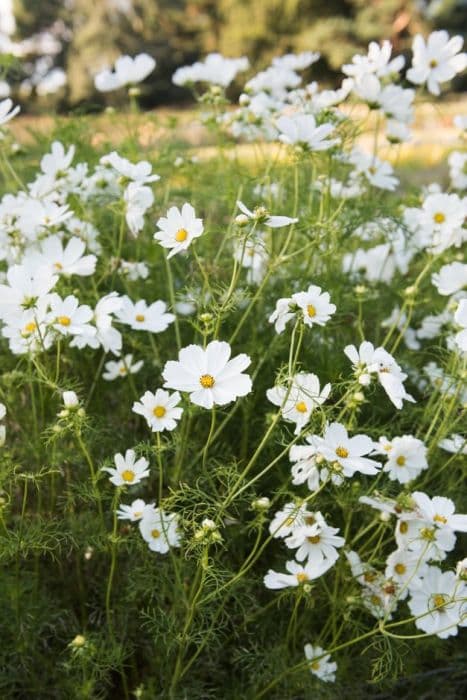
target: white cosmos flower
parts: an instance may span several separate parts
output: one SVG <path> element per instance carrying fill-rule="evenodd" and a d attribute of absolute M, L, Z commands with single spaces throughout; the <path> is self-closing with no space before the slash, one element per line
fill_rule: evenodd
<path fill-rule="evenodd" d="M 364 456 L 369 454 L 374 448 L 374 442 L 367 436 L 362 434 L 356 435 L 350 438 L 346 429 L 342 424 L 335 422 L 327 426 L 322 437 L 314 436 L 313 442 L 319 454 L 335 468 L 336 463 L 340 466 L 343 476 L 352 477 L 356 471 L 366 474 L 373 475 L 377 473 L 381 465 L 376 461 Z"/>
<path fill-rule="evenodd" d="M 336 662 L 331 661 L 331 656 L 324 649 L 319 646 L 313 646 L 307 643 L 304 647 L 305 658 L 310 662 L 308 666 L 311 673 L 324 682 L 335 682 L 337 666 Z"/>
<path fill-rule="evenodd" d="M 300 525 L 294 528 L 292 532 L 285 540 L 285 544 L 292 549 L 297 549 L 295 556 L 298 561 L 302 561 L 306 558 L 316 565 L 320 565 L 324 560 L 333 563 L 337 560 L 338 556 L 337 548 L 342 547 L 345 543 L 344 537 L 336 536 L 340 528 L 334 528 L 327 525 L 320 513 L 316 513 L 316 522 L 310 525 L 306 524 Z"/>
<path fill-rule="evenodd" d="M 433 252 L 440 253 L 452 246 L 459 247 L 466 238 L 466 233 L 463 225 L 467 212 L 467 200 L 458 196 L 457 194 L 435 193 L 428 195 L 424 201 L 421 209 L 416 211 L 416 221 L 418 225 L 418 234 L 421 245 L 429 246 Z"/>
<path fill-rule="evenodd" d="M 6 415 L 6 406 L 2 403 L 0 403 L 0 421 L 4 419 Z"/>
<path fill-rule="evenodd" d="M 241 263 L 242 267 L 248 270 L 247 277 L 248 284 L 260 284 L 265 274 L 268 261 L 268 255 L 265 249 L 264 240 L 260 233 L 253 239 L 246 240 L 245 243 L 240 240 L 234 241 L 234 258 Z"/>
<path fill-rule="evenodd" d="M 129 505 L 121 504 L 117 511 L 117 518 L 121 520 L 129 520 L 132 522 L 140 521 L 144 517 L 149 517 L 155 510 L 154 504 L 146 504 L 144 500 L 140 499 L 136 499 Z"/>
<path fill-rule="evenodd" d="M 152 205 L 154 201 L 154 196 L 150 188 L 131 181 L 124 192 L 123 198 L 125 203 L 125 215 L 127 223 L 131 233 L 135 238 L 144 226 L 144 216 L 146 212 Z"/>
<path fill-rule="evenodd" d="M 302 311 L 305 325 L 311 327 L 314 325 L 324 326 L 336 310 L 336 306 L 330 302 L 330 296 L 328 292 L 323 292 L 319 286 L 314 285 L 310 285 L 307 291 L 293 294 L 292 299 Z"/>
<path fill-rule="evenodd" d="M 372 343 L 363 340 L 358 350 L 354 345 L 349 345 L 344 348 L 344 352 L 351 362 L 359 382 L 366 387 L 371 381 L 371 375 L 376 374 L 380 383 L 391 401 L 398 409 L 402 408 L 403 400 L 415 402 L 414 398 L 406 392 L 403 382 L 407 377 L 391 355 L 381 347 L 375 349 Z"/>
<path fill-rule="evenodd" d="M 188 248 L 192 241 L 203 234 L 203 223 L 202 219 L 196 217 L 194 208 L 191 204 L 185 203 L 180 211 L 177 207 L 170 207 L 167 213 L 166 217 L 162 217 L 156 222 L 159 229 L 154 235 L 154 239 L 158 241 L 162 247 L 170 249 L 168 258 Z"/>
<path fill-rule="evenodd" d="M 467 66 L 467 53 L 461 53 L 464 38 L 457 36 L 450 38 L 446 31 L 442 30 L 430 33 L 427 43 L 419 33 L 415 36 L 412 46 L 413 53 L 412 66 L 407 72 L 407 79 L 416 85 L 426 84 L 429 92 L 435 95 L 440 95 L 440 84 L 451 80 Z"/>
<path fill-rule="evenodd" d="M 302 429 L 308 422 L 313 411 L 320 405 L 324 403 L 329 396 L 331 390 L 331 386 L 328 382 L 321 391 L 319 378 L 315 374 L 309 373 L 298 373 L 293 378 L 289 387 L 280 385 L 267 390 L 267 397 L 271 403 L 280 407 L 283 419 L 296 423 L 295 434 L 299 434 Z"/>
<path fill-rule="evenodd" d="M 346 64 L 342 66 L 343 73 L 349 76 L 356 78 L 368 74 L 373 74 L 379 77 L 385 77 L 399 72 L 404 67 L 405 61 L 404 56 L 397 56 L 391 60 L 392 46 L 391 41 L 385 40 L 380 44 L 373 41 L 369 43 L 367 56 L 358 54 L 352 57 L 352 64 Z"/>
<path fill-rule="evenodd" d="M 412 497 L 422 518 L 428 522 L 432 523 L 438 528 L 449 528 L 454 531 L 467 532 L 467 515 L 461 514 L 455 514 L 455 504 L 451 499 L 440 496 L 436 496 L 431 499 L 423 492 L 416 491 L 412 493 Z"/>
<path fill-rule="evenodd" d="M 292 305 L 292 297 L 288 298 L 281 298 L 277 300 L 275 309 L 268 319 L 269 323 L 274 323 L 276 333 L 280 334 L 284 331 L 288 321 L 295 317 L 295 312 Z"/>
<path fill-rule="evenodd" d="M 456 261 L 442 266 L 438 273 L 434 273 L 432 276 L 432 283 L 437 289 L 438 293 L 444 296 L 449 296 L 453 294 L 467 286 L 467 264 Z"/>
<path fill-rule="evenodd" d="M 149 305 L 145 300 L 140 300 L 136 302 L 132 302 L 127 295 L 121 298 L 121 307 L 116 312 L 116 317 L 120 322 L 130 326 L 133 330 L 142 330 L 154 333 L 164 332 L 175 319 L 174 315 L 166 312 L 167 306 L 163 301 L 156 301 Z"/>
<path fill-rule="evenodd" d="M 305 150 L 312 151 L 322 151 L 328 149 L 338 143 L 338 139 L 332 139 L 328 140 L 327 138 L 334 130 L 334 125 L 329 123 L 322 124 L 318 127 L 314 116 L 310 114 L 295 114 L 289 117 L 285 116 L 280 117 L 277 121 L 277 127 L 279 131 L 279 140 L 286 144 L 298 146 Z"/>
<path fill-rule="evenodd" d="M 165 430 L 174 430 L 181 416 L 184 410 L 178 406 L 181 398 L 179 392 L 174 392 L 173 394 L 158 388 L 155 393 L 148 391 L 144 393 L 139 402 L 134 402 L 132 411 L 144 417 L 153 432 L 159 432 Z"/>
<path fill-rule="evenodd" d="M 291 471 L 293 477 L 292 482 L 295 486 L 306 482 L 309 490 L 313 492 L 318 489 L 320 481 L 320 474 L 317 462 L 318 452 L 315 445 L 313 436 L 308 436 L 304 439 L 310 444 L 304 445 L 293 445 L 290 449 L 289 458 L 293 465 Z"/>
<path fill-rule="evenodd" d="M 125 377 L 129 374 L 134 374 L 138 372 L 144 364 L 143 360 L 133 362 L 133 354 L 128 354 L 116 361 L 109 361 L 105 363 L 105 370 L 102 375 L 104 380 L 111 381 L 116 379 Z"/>
<path fill-rule="evenodd" d="M 227 342 L 219 341 L 212 341 L 204 348 L 193 344 L 180 350 L 178 361 L 171 361 L 167 362 L 162 373 L 165 380 L 164 387 L 189 392 L 191 401 L 197 405 L 210 409 L 215 405 L 225 405 L 233 401 L 238 397 L 245 396 L 252 390 L 252 382 L 250 377 L 242 372 L 250 365 L 251 360 L 249 356 L 243 353 L 231 359 L 231 347 Z"/>
<path fill-rule="evenodd" d="M 404 484 L 418 477 L 420 473 L 428 468 L 427 455 L 427 449 L 422 441 L 410 435 L 403 436 L 394 438 L 388 442 L 385 437 L 381 439 L 382 445 L 382 449 L 377 449 L 377 453 L 386 455 L 387 460 L 383 468 L 384 472 L 388 473 L 390 480 L 395 480 Z"/>
<path fill-rule="evenodd" d="M 449 173 L 451 184 L 454 189 L 463 190 L 467 190 L 467 154 L 459 151 L 453 151 L 448 158 L 449 169 Z"/>
<path fill-rule="evenodd" d="M 312 524 L 317 521 L 316 515 L 308 510 L 305 503 L 301 505 L 293 502 L 289 502 L 280 510 L 276 512 L 269 526 L 269 533 L 275 538 L 284 538 L 291 534 L 295 528 L 306 523 Z"/>
<path fill-rule="evenodd" d="M 209 53 L 203 61 L 197 62 L 190 66 L 184 66 L 176 70 L 172 77 L 173 84 L 181 86 L 198 82 L 203 82 L 226 87 L 233 81 L 238 72 L 246 71 L 249 66 L 249 62 L 246 57 L 236 58 L 227 58 L 218 53 Z"/>
<path fill-rule="evenodd" d="M 457 580 L 455 573 L 451 571 L 443 572 L 436 566 L 430 566 L 425 570 L 423 578 L 417 579 L 410 586 L 410 597 L 408 604 L 412 615 L 417 616 L 415 623 L 416 627 L 428 634 L 434 634 L 442 639 L 457 635 L 459 625 L 465 626 L 466 622 L 467 605 L 466 601 L 467 595 L 467 587 L 464 582 Z"/>
<path fill-rule="evenodd" d="M 111 166 L 121 177 L 122 183 L 126 185 L 130 181 L 140 186 L 160 180 L 160 176 L 156 174 L 152 174 L 152 164 L 148 161 L 141 161 L 134 163 L 119 155 L 116 151 L 115 151 L 101 157 L 100 163 L 105 166 Z"/>
<path fill-rule="evenodd" d="M 467 455 L 467 438 L 457 433 L 453 433 L 448 437 L 443 439 L 438 443 L 438 447 L 449 452 L 454 454 L 458 453 Z"/>
<path fill-rule="evenodd" d="M 293 218 L 285 216 L 274 216 L 270 215 L 266 208 L 262 206 L 257 207 L 252 211 L 247 208 L 241 201 L 237 201 L 237 206 L 246 217 L 251 220 L 273 228 L 279 228 L 298 222 L 298 218 Z"/>
<path fill-rule="evenodd" d="M 8 122 L 18 114 L 20 110 L 20 106 L 13 107 L 13 103 L 11 99 L 7 98 L 0 102 L 0 126 Z"/>
<path fill-rule="evenodd" d="M 397 524 L 395 535 L 396 541 L 399 548 L 403 548 L 417 553 L 427 561 L 431 560 L 442 561 L 446 558 L 447 552 L 451 552 L 454 548 L 456 543 L 456 536 L 453 530 L 448 527 L 438 527 L 434 525 L 433 521 L 424 520 L 415 512 L 408 515 L 404 514 L 404 519 L 400 519 Z"/>
<path fill-rule="evenodd" d="M 127 85 L 133 85 L 142 82 L 154 69 L 156 65 L 155 59 L 145 53 L 140 53 L 133 58 L 127 55 L 120 56 L 115 62 L 114 72 L 105 69 L 97 74 L 94 79 L 94 83 L 97 90 L 101 92 L 107 92 L 115 90 Z"/>
<path fill-rule="evenodd" d="M 285 568 L 289 573 L 276 572 L 270 568 L 264 578 L 264 585 L 269 589 L 276 590 L 291 587 L 296 587 L 305 583 L 316 579 L 321 576 L 333 566 L 334 561 L 325 559 L 318 563 L 311 561 L 307 561 L 305 565 L 301 564 L 294 560 L 286 561 Z"/>
<path fill-rule="evenodd" d="M 454 315 L 454 319 L 457 325 L 463 329 L 457 333 L 455 337 L 455 342 L 456 344 L 462 352 L 467 352 L 467 299 L 462 299 L 459 303 L 458 307 Z"/>
<path fill-rule="evenodd" d="M 83 255 L 87 246 L 84 241 L 77 237 L 73 237 L 64 245 L 59 235 L 52 235 L 41 241 L 40 248 L 41 248 L 40 263 L 41 264 L 50 266 L 51 273 L 68 276 L 70 275 L 87 276 L 92 275 L 95 270 L 97 260 L 95 255 Z"/>
<path fill-rule="evenodd" d="M 147 460 L 143 457 L 136 461 L 136 455 L 133 449 L 127 449 L 124 456 L 119 453 L 114 455 L 115 468 L 103 467 L 102 470 L 107 472 L 111 475 L 110 482 L 117 486 L 131 486 L 139 483 L 144 478 L 148 477 L 150 473 L 148 468 L 149 464 Z"/>
<path fill-rule="evenodd" d="M 386 563 L 385 577 L 397 583 L 399 588 L 404 589 L 399 595 L 399 599 L 405 599 L 408 594 L 408 584 L 413 585 L 417 579 L 423 576 L 428 566 L 419 553 L 409 551 L 405 549 L 397 549 L 388 556 Z"/>
<path fill-rule="evenodd" d="M 24 309 L 37 307 L 37 304 L 40 298 L 45 296 L 55 285 L 59 277 L 52 274 L 48 266 L 16 265 L 11 265 L 7 272 L 7 284 L 0 284 L 0 319 L 6 320 L 7 315 L 16 315 Z"/>
<path fill-rule="evenodd" d="M 92 336 L 86 335 L 74 336 L 70 346 L 82 348 L 88 346 L 95 348 L 102 347 L 105 352 L 112 352 L 114 355 L 119 356 L 122 348 L 122 337 L 120 332 L 112 326 L 113 320 L 112 314 L 114 314 L 122 308 L 122 299 L 117 292 L 111 292 L 100 299 L 96 305 L 93 314 L 93 319 L 96 326 L 96 334 Z"/>
<path fill-rule="evenodd" d="M 150 550 L 163 554 L 167 553 L 171 547 L 180 547 L 180 534 L 178 528 L 178 518 L 176 514 L 172 513 L 167 513 L 159 508 L 157 508 L 149 512 L 145 513 L 139 523 L 139 527 L 142 537 L 148 544 Z"/>
<path fill-rule="evenodd" d="M 96 329 L 88 323 L 93 319 L 93 310 L 87 305 L 79 305 L 79 300 L 73 295 L 69 295 L 63 300 L 58 294 L 54 293 L 49 296 L 49 302 L 50 310 L 47 318 L 49 323 L 56 331 L 62 335 L 87 335 L 92 336 L 96 334 Z"/>
<path fill-rule="evenodd" d="M 64 176 L 70 167 L 75 154 L 75 146 L 71 145 L 67 151 L 62 143 L 58 141 L 53 141 L 50 152 L 44 155 L 41 160 L 40 165 L 42 172 L 54 180 L 59 179 Z"/>
<path fill-rule="evenodd" d="M 392 166 L 386 161 L 382 161 L 375 156 L 363 152 L 355 148 L 351 153 L 349 159 L 350 164 L 354 165 L 356 172 L 362 175 L 367 179 L 369 183 L 375 187 L 391 191 L 395 190 L 399 182 L 397 178 L 394 174 Z"/>

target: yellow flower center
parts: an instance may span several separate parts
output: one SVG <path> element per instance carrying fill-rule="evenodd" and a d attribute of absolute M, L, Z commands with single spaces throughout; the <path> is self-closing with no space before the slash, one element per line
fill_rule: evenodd
<path fill-rule="evenodd" d="M 188 233 L 186 229 L 182 228 L 176 232 L 175 236 L 175 240 L 178 242 L 182 242 L 186 240 L 188 236 Z"/>
<path fill-rule="evenodd" d="M 160 532 L 158 529 L 152 529 L 151 532 L 151 536 L 155 539 L 159 538 L 161 533 Z"/>
<path fill-rule="evenodd" d="M 403 575 L 406 571 L 406 566 L 402 563 L 397 563 L 394 568 L 396 573 L 399 575 Z"/>
<path fill-rule="evenodd" d="M 294 517 L 290 516 L 285 520 L 284 525 L 288 526 L 290 527 L 294 522 Z"/>
<path fill-rule="evenodd" d="M 373 595 L 372 597 L 371 595 L 370 601 L 373 605 L 378 606 L 382 605 L 381 604 L 381 600 L 377 595 Z"/>
<path fill-rule="evenodd" d="M 446 219 L 445 215 L 441 212 L 438 212 L 434 214 L 433 218 L 435 222 L 435 223 L 440 224 L 444 223 Z"/>
<path fill-rule="evenodd" d="M 208 374 L 205 374 L 200 377 L 200 383 L 203 388 L 211 388 L 215 385 L 215 381 L 212 375 Z"/>
<path fill-rule="evenodd" d="M 433 608 L 438 608 L 438 612 L 442 612 L 444 607 L 448 601 L 448 596 L 444 594 L 434 594 L 432 599 L 433 603 Z"/>
<path fill-rule="evenodd" d="M 127 469 L 122 472 L 121 476 L 124 481 L 128 483 L 134 482 L 135 474 L 132 470 Z"/>
<path fill-rule="evenodd" d="M 376 575 L 375 573 L 371 571 L 368 571 L 364 573 L 363 577 L 365 581 L 365 582 L 370 583 L 374 581 L 376 577 Z"/>
<path fill-rule="evenodd" d="M 61 325 L 65 327 L 67 327 L 71 324 L 71 320 L 70 317 L 66 316 L 60 316 L 57 318 L 57 322 Z"/>
<path fill-rule="evenodd" d="M 335 451 L 336 455 L 341 458 L 347 458 L 349 454 L 348 450 L 344 447 L 340 446 L 338 446 Z"/>
<path fill-rule="evenodd" d="M 165 407 L 159 405 L 159 406 L 154 407 L 153 411 L 152 411 L 154 416 L 157 418 L 161 418 L 166 414 L 166 410 Z"/>
<path fill-rule="evenodd" d="M 135 316 L 135 320 L 139 322 L 144 322 L 145 320 L 145 316 L 142 314 L 138 314 Z"/>
<path fill-rule="evenodd" d="M 316 316 L 316 311 L 315 307 L 311 304 L 307 305 L 307 313 L 310 318 Z"/>
<path fill-rule="evenodd" d="M 408 523 L 404 521 L 402 521 L 399 527 L 400 533 L 404 534 L 407 533 L 408 529 Z"/>
<path fill-rule="evenodd" d="M 119 369 L 119 373 L 122 375 L 126 375 L 127 374 L 127 370 L 125 366 L 121 366 Z"/>
<path fill-rule="evenodd" d="M 320 663 L 318 661 L 314 661 L 310 664 L 310 668 L 314 671 L 318 671 L 320 667 Z"/>
<path fill-rule="evenodd" d="M 429 63 L 429 67 L 432 68 L 436 68 L 438 65 L 438 61 L 436 59 L 432 59 Z"/>
<path fill-rule="evenodd" d="M 376 167 L 374 166 L 370 166 L 368 169 L 369 173 L 373 175 L 376 174 Z"/>
<path fill-rule="evenodd" d="M 433 519 L 434 521 L 439 523 L 446 524 L 447 522 L 447 518 L 441 515 L 437 514 L 436 513 Z"/>
<path fill-rule="evenodd" d="M 406 458 L 405 457 L 401 455 L 402 456 L 397 457 L 396 462 L 397 465 L 400 466 L 404 466 L 406 462 Z"/>
<path fill-rule="evenodd" d="M 295 405 L 296 410 L 301 413 L 306 413 L 307 411 L 307 407 L 305 402 L 301 401 Z"/>
<path fill-rule="evenodd" d="M 54 268 L 59 271 L 63 269 L 63 265 L 59 262 L 55 262 L 54 264 Z"/>
<path fill-rule="evenodd" d="M 312 544 L 318 544 L 320 541 L 320 536 L 318 535 L 314 535 L 316 536 L 311 536 L 307 537 L 307 540 Z"/>
<path fill-rule="evenodd" d="M 23 337 L 25 337 L 34 332 L 37 328 L 37 324 L 33 321 L 27 323 L 23 329 L 22 333 Z"/>
<path fill-rule="evenodd" d="M 305 517 L 305 523 L 308 525 L 313 525 L 315 522 L 315 517 L 310 515 L 310 516 Z"/>
<path fill-rule="evenodd" d="M 435 529 L 427 528 L 423 528 L 420 531 L 421 538 L 429 542 L 434 540 L 435 538 Z"/>
<path fill-rule="evenodd" d="M 304 582 L 309 580 L 309 578 L 307 574 L 303 572 L 301 572 L 296 574 L 296 578 L 299 584 L 304 583 Z"/>

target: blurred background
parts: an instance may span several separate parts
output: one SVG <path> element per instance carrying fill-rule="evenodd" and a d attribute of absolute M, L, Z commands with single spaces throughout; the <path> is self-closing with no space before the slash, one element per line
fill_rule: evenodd
<path fill-rule="evenodd" d="M 414 34 L 440 28 L 456 33 L 467 32 L 467 0 L 38 0 L 0 0 L 0 98 L 10 95 L 22 105 L 23 111 L 100 111 L 107 105 L 118 106 L 127 100 L 124 91 L 102 94 L 96 92 L 92 78 L 102 68 L 109 67 L 121 53 L 133 55 L 145 51 L 157 60 L 157 69 L 143 84 L 141 107 L 182 104 L 191 99 L 190 92 L 172 85 L 171 77 L 176 67 L 192 63 L 210 52 L 219 51 L 228 56 L 248 56 L 255 71 L 264 67 L 274 55 L 291 51 L 313 50 L 321 53 L 321 60 L 312 67 L 314 78 L 332 86 L 340 80 L 339 66 L 357 52 L 365 52 L 369 41 L 389 38 L 398 52 L 408 51 Z M 461 91 L 467 87 L 465 76 L 453 84 L 454 91 Z"/>

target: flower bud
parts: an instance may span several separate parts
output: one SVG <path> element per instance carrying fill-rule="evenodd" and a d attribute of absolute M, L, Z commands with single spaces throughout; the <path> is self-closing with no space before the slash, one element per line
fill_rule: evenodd
<path fill-rule="evenodd" d="M 240 214 L 236 216 L 234 221 L 237 226 L 242 227 L 246 226 L 247 225 L 249 220 L 247 216 L 244 214 Z"/>
<path fill-rule="evenodd" d="M 271 505 L 271 500 L 267 497 L 260 497 L 252 502 L 252 508 L 256 510 L 263 511 L 265 511 L 269 509 Z"/>

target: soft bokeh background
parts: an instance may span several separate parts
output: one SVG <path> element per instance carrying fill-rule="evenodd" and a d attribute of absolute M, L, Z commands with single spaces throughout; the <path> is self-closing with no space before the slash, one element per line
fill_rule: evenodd
<path fill-rule="evenodd" d="M 229 56 L 248 55 L 254 69 L 262 68 L 273 56 L 283 52 L 309 50 L 320 51 L 322 58 L 313 68 L 313 78 L 335 85 L 340 78 L 339 67 L 357 51 L 365 51 L 369 41 L 386 38 L 392 41 L 396 52 L 408 51 L 414 34 L 442 27 L 455 34 L 467 29 L 467 1 L 462 0 L 262 0 L 255 2 L 248 0 L 0 0 L 0 46 L 4 82 L 0 87 L 1 97 L 9 91 L 29 111 L 69 110 L 92 111 L 102 109 L 106 104 L 119 105 L 126 97 L 121 94 L 99 94 L 94 90 L 93 75 L 123 53 L 134 54 L 144 51 L 157 58 L 158 68 L 143 85 L 142 107 L 186 102 L 190 97 L 188 92 L 171 84 L 171 76 L 177 67 L 194 61 L 209 52 L 219 51 Z M 453 90 L 460 91 L 466 87 L 465 78 L 454 83 Z"/>

